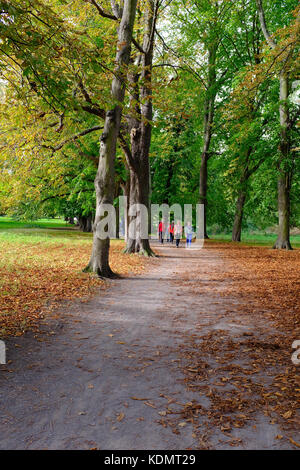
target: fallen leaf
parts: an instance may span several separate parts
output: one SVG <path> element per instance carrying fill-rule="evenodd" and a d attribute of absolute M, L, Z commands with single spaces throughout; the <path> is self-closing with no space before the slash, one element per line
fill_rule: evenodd
<path fill-rule="evenodd" d="M 130 397 L 130 399 L 135 400 L 142 401 L 146 401 L 150 399 L 146 398 L 140 398 L 133 396 L 134 397 Z"/>
<path fill-rule="evenodd" d="M 295 441 L 290 437 L 289 439 L 291 443 L 299 448 L 300 448 L 300 443 L 298 443 Z"/>
<path fill-rule="evenodd" d="M 119 413 L 117 417 L 117 421 L 120 422 L 124 419 L 125 415 L 122 411 L 121 413 Z"/>

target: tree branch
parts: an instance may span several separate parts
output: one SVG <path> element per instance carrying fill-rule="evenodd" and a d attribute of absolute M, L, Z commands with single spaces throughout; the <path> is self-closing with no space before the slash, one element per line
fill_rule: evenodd
<path fill-rule="evenodd" d="M 82 192 L 91 192 L 91 194 L 94 190 L 94 188 L 83 188 L 73 193 L 74 192 L 69 192 L 61 194 L 52 195 L 45 198 L 41 200 L 41 204 L 47 201 L 47 200 L 54 199 L 59 197 L 60 198 L 65 196 L 69 196 L 73 194 L 78 194 Z"/>
<path fill-rule="evenodd" d="M 66 144 L 74 140 L 76 140 L 80 137 L 84 136 L 92 132 L 103 129 L 103 126 L 94 126 L 94 127 L 87 129 L 76 134 L 67 139 L 66 139 L 56 146 L 54 147 L 50 146 L 42 145 L 42 147 L 51 149 L 53 152 L 53 153 L 59 150 Z"/>
<path fill-rule="evenodd" d="M 134 45 L 138 50 L 140 52 L 143 54 L 145 54 L 146 53 L 140 44 L 136 41 L 134 37 L 132 37 L 132 42 Z"/>
<path fill-rule="evenodd" d="M 96 105 L 81 105 L 81 108 L 85 111 L 89 113 L 97 116 L 103 119 L 105 119 L 106 111 L 100 108 Z"/>
<path fill-rule="evenodd" d="M 256 0 L 257 7 L 262 31 L 266 40 L 270 47 L 270 48 L 274 49 L 276 47 L 276 43 L 275 42 L 272 38 L 267 28 L 264 11 L 262 3 L 262 0 Z"/>
<path fill-rule="evenodd" d="M 183 61 L 182 57 L 178 56 L 178 54 L 168 45 L 166 43 L 164 39 L 160 33 L 158 31 L 156 27 L 155 30 L 155 31 L 157 35 L 161 41 L 163 46 L 166 50 L 168 50 L 178 59 Z M 184 62 L 184 64 L 186 67 L 188 72 L 195 76 L 197 80 L 201 82 L 205 90 L 207 87 L 203 79 L 200 74 L 193 69 L 188 63 Z"/>
<path fill-rule="evenodd" d="M 85 0 L 89 3 L 95 6 L 98 12 L 102 17 L 114 20 L 118 20 L 119 17 L 116 16 L 110 13 L 106 12 L 103 9 L 96 1 L 97 0 Z"/>
<path fill-rule="evenodd" d="M 135 168 L 135 162 L 132 155 L 130 148 L 124 136 L 120 133 L 119 134 L 119 139 L 120 145 L 125 155 L 128 166 L 132 168 Z"/>

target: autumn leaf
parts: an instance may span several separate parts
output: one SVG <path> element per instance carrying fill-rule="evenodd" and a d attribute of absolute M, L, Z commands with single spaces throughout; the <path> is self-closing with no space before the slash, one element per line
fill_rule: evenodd
<path fill-rule="evenodd" d="M 299 443 L 295 441 L 290 437 L 289 439 L 291 443 L 299 448 L 300 448 L 300 443 Z"/>
<path fill-rule="evenodd" d="M 117 416 L 117 421 L 120 422 L 124 419 L 125 415 L 122 411 L 121 414 L 120 412 Z"/>

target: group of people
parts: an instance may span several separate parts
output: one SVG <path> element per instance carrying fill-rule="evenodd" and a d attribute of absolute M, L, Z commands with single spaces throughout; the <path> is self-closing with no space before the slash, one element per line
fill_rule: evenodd
<path fill-rule="evenodd" d="M 175 238 L 176 247 L 179 247 L 180 241 L 182 237 L 183 230 L 186 238 L 186 245 L 187 247 L 191 246 L 193 235 L 193 229 L 190 221 L 183 227 L 181 221 L 177 219 L 176 225 L 174 221 L 173 221 L 168 225 L 162 220 L 160 220 L 158 226 L 158 235 L 160 243 L 163 244 L 165 239 L 172 244 L 173 244 Z"/>

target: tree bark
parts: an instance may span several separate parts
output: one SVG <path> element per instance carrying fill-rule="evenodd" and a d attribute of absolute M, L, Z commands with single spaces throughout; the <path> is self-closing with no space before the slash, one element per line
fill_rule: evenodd
<path fill-rule="evenodd" d="M 199 203 L 204 205 L 204 213 L 203 211 L 204 218 L 203 222 L 204 224 L 203 231 L 205 240 L 209 238 L 207 232 L 207 186 L 208 170 L 207 172 L 208 157 L 206 151 L 203 151 L 202 155 L 201 156 L 200 177 L 199 184 Z"/>
<path fill-rule="evenodd" d="M 243 210 L 247 195 L 247 187 L 248 181 L 250 177 L 258 168 L 262 162 L 262 160 L 259 161 L 251 167 L 249 166 L 251 160 L 252 146 L 250 146 L 245 153 L 245 158 L 243 164 L 244 165 L 240 179 L 240 186 L 237 200 L 236 205 L 236 209 L 233 227 L 232 234 L 232 241 L 241 241 L 241 235 L 243 216 Z"/>
<path fill-rule="evenodd" d="M 121 183 L 122 191 L 123 189 L 123 194 L 126 198 L 126 206 L 124 209 L 124 233 L 125 243 L 127 242 L 128 234 L 129 218 L 128 214 L 129 210 L 130 198 L 130 170 L 127 166 L 128 174 L 127 178 L 125 182 Z M 126 167 L 126 162 L 125 165 Z"/>
<path fill-rule="evenodd" d="M 131 102 L 136 104 L 134 106 L 136 117 L 132 117 L 128 119 L 128 125 L 130 133 L 130 155 L 127 159 L 130 170 L 130 205 L 135 204 L 142 204 L 149 210 L 150 177 L 149 158 L 149 154 L 151 139 L 153 110 L 152 109 L 152 68 L 154 37 L 154 29 L 156 18 L 158 5 L 155 0 L 149 0 L 145 14 L 145 19 L 143 45 L 143 51 L 138 58 L 141 65 L 141 72 L 129 77 L 129 81 L 131 86 Z M 136 235 L 135 239 L 127 237 L 126 253 L 138 253 L 147 256 L 155 256 L 150 246 L 149 239 L 141 236 L 138 217 L 130 216 L 130 223 L 136 224 Z"/>
<path fill-rule="evenodd" d="M 278 169 L 279 173 L 278 180 L 278 236 L 273 248 L 290 250 L 292 249 L 290 241 L 290 195 L 291 177 L 289 168 L 285 168 L 289 155 L 290 150 L 289 133 L 289 117 L 287 100 L 288 98 L 288 78 L 283 69 L 280 75 L 280 106 L 279 110 L 280 114 L 281 136 L 280 149 L 281 155 L 279 160 Z"/>
<path fill-rule="evenodd" d="M 232 234 L 232 241 L 235 241 L 240 242 L 241 240 L 241 234 L 243 215 L 243 211 L 244 205 L 246 198 L 246 191 L 242 189 L 241 189 L 238 196 L 236 205 L 236 209 L 233 227 Z"/>
<path fill-rule="evenodd" d="M 201 162 L 199 180 L 199 203 L 204 205 L 204 238 L 209 238 L 207 232 L 207 182 L 208 174 L 207 167 L 209 156 L 209 151 L 212 134 L 212 128 L 214 117 L 214 112 L 216 92 L 216 60 L 217 46 L 214 42 L 209 49 L 208 54 L 208 83 L 205 100 L 204 107 L 203 138 L 203 144 L 201 158 Z"/>
<path fill-rule="evenodd" d="M 288 74 L 285 69 L 288 55 L 283 60 L 282 69 L 280 75 L 280 101 L 279 108 L 281 131 L 280 154 L 278 165 L 278 169 L 279 173 L 278 178 L 278 236 L 273 248 L 280 249 L 292 249 L 290 241 L 290 199 L 291 177 L 291 173 L 288 167 L 288 163 L 290 150 L 289 133 L 289 125 L 288 92 Z M 262 1 L 263 0 L 256 0 L 259 17 L 262 31 L 267 42 L 272 49 L 276 48 L 276 43 L 272 38 L 267 28 Z"/>
<path fill-rule="evenodd" d="M 100 139 L 100 155 L 97 173 L 95 180 L 96 200 L 96 211 L 94 227 L 93 247 L 90 262 L 84 271 L 91 271 L 102 277 L 115 277 L 109 265 L 109 253 L 110 241 L 109 237 L 105 239 L 99 239 L 97 232 L 97 225 L 104 216 L 102 209 L 102 204 L 113 204 L 113 200 L 115 187 L 115 160 L 117 139 L 119 134 L 122 109 L 121 107 L 125 96 L 126 70 L 130 60 L 132 33 L 134 24 L 137 0 L 125 0 L 118 32 L 118 39 L 116 59 L 116 68 L 111 90 L 112 97 L 116 103 L 114 107 L 106 113 L 104 129 Z"/>
<path fill-rule="evenodd" d="M 88 215 L 90 216 L 78 216 L 79 229 L 84 232 L 92 232 L 93 230 L 93 220 L 92 215 Z"/>
<path fill-rule="evenodd" d="M 144 205 L 149 212 L 149 162 L 148 158 L 142 158 L 139 166 L 134 169 L 136 170 L 130 169 L 130 192 L 129 205 L 138 204 Z M 143 238 L 141 234 L 142 233 L 140 224 L 142 220 L 138 217 L 134 216 L 128 216 L 129 224 L 135 226 L 135 238 L 131 238 L 129 234 L 127 234 L 127 240 L 125 252 L 130 253 L 138 253 L 147 256 L 155 256 L 150 246 L 149 239 L 147 238 Z M 144 222 L 147 226 L 148 230 L 148 218 Z M 140 140 L 140 144 L 143 145 L 143 139 L 137 138 Z"/>

